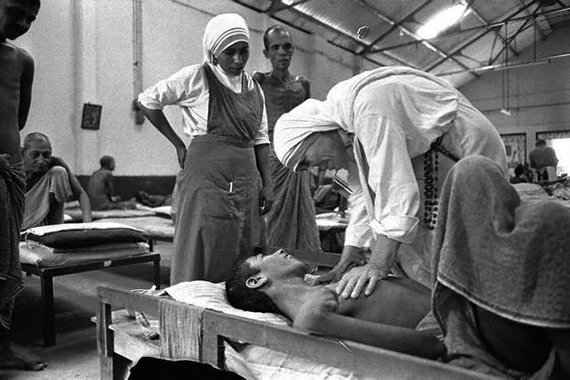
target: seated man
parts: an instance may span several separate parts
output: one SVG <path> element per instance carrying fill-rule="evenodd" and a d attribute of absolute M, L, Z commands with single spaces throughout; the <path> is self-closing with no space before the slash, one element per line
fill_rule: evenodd
<path fill-rule="evenodd" d="M 47 136 L 41 133 L 35 132 L 25 136 L 22 150 L 26 175 L 25 209 L 22 230 L 38 226 L 63 223 L 63 207 L 65 202 L 71 200 L 78 200 L 82 211 L 83 222 L 92 222 L 90 202 L 86 192 L 82 188 L 77 178 L 72 174 L 68 165 L 60 158 L 52 156 L 52 149 L 51 144 Z"/>
<path fill-rule="evenodd" d="M 440 208 L 433 244 L 434 250 L 435 287 L 433 293 L 433 311 L 445 334 L 448 359 L 452 364 L 502 378 L 569 379 L 570 373 L 570 210 L 559 203 L 547 200 L 521 200 L 517 192 L 503 176 L 501 168 L 492 160 L 479 156 L 469 156 L 461 160 L 451 169 L 443 187 L 439 202 Z"/>
<path fill-rule="evenodd" d="M 378 283 L 376 290 L 369 297 L 362 296 L 356 299 L 345 299 L 337 295 L 333 286 L 321 285 L 312 286 L 303 281 L 308 269 L 306 265 L 281 250 L 271 255 L 259 255 L 250 257 L 236 266 L 226 284 L 226 291 L 229 302 L 235 307 L 250 311 L 280 313 L 291 319 L 294 327 L 308 331 L 367 344 L 382 348 L 433 359 L 439 358 L 446 350 L 435 335 L 414 329 L 424 319 L 430 310 L 430 291 L 412 279 L 391 277 Z"/>
<path fill-rule="evenodd" d="M 87 190 L 91 205 L 93 210 L 102 211 L 116 209 L 133 209 L 137 206 L 134 201 L 128 201 L 120 202 L 119 199 L 121 198 L 114 195 L 114 187 L 113 176 L 112 172 L 116 169 L 115 159 L 111 156 L 106 155 L 106 156 L 101 157 L 100 162 L 101 167 L 92 174 L 88 182 Z"/>

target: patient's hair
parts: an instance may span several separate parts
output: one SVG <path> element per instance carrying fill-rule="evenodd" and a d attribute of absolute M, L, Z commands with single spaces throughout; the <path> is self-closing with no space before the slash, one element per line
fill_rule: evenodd
<path fill-rule="evenodd" d="M 269 296 L 260 290 L 247 287 L 246 282 L 249 278 L 254 276 L 260 272 L 259 269 L 252 268 L 247 261 L 243 260 L 236 263 L 231 270 L 230 275 L 225 284 L 226 288 L 226 295 L 230 304 L 235 307 L 243 310 L 257 312 L 269 312 L 283 315 Z"/>

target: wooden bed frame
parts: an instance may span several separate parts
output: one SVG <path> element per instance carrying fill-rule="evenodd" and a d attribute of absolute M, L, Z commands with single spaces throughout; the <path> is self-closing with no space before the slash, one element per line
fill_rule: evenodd
<path fill-rule="evenodd" d="M 373 373 L 375 377 L 386 379 L 414 378 L 451 379 L 490 379 L 487 376 L 438 362 L 382 349 L 354 342 L 347 341 L 342 344 L 336 339 L 312 335 L 290 327 L 284 327 L 234 316 L 207 309 L 202 311 L 202 341 L 199 351 L 199 361 L 225 370 L 225 340 L 245 342 L 302 358 L 311 358 L 320 363 L 356 373 Z M 159 302 L 171 302 L 175 305 L 180 305 L 178 301 L 101 286 L 97 289 L 101 304 L 97 316 L 98 349 L 100 358 L 101 379 L 127 379 L 129 366 L 144 356 L 161 357 L 161 340 L 149 340 L 144 337 L 142 331 L 133 320 L 126 319 L 120 309 L 132 309 L 155 317 L 159 316 Z M 338 260 L 339 254 L 317 253 L 289 249 L 288 252 L 308 263 L 330 267 Z M 273 247 L 261 251 L 274 251 Z M 185 303 L 183 307 L 192 307 Z"/>
<path fill-rule="evenodd" d="M 42 321 L 43 329 L 43 340 L 44 346 L 52 346 L 56 344 L 55 318 L 53 278 L 57 276 L 111 268 L 138 264 L 141 263 L 152 262 L 154 270 L 154 283 L 159 289 L 160 285 L 160 254 L 151 252 L 137 255 L 118 258 L 74 264 L 51 267 L 40 267 L 30 264 L 21 264 L 22 270 L 28 275 L 35 275 L 40 277 L 41 285 Z"/>

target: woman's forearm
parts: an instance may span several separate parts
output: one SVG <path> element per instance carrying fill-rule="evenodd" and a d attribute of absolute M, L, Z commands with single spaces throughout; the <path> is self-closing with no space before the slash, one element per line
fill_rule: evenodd
<path fill-rule="evenodd" d="M 269 160 L 270 144 L 261 144 L 254 147 L 256 158 L 256 165 L 261 177 L 263 186 L 271 186 L 271 176 L 269 166 Z"/>
<path fill-rule="evenodd" d="M 379 268 L 385 268 L 388 270 L 390 270 L 395 260 L 397 252 L 401 244 L 400 242 L 392 239 L 384 235 L 378 234 L 373 240 L 371 244 L 371 254 L 368 263 L 375 266 Z"/>

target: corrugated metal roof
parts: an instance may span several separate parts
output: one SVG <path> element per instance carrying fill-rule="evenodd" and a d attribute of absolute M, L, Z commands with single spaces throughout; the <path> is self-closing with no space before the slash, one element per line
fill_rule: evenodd
<path fill-rule="evenodd" d="M 267 14 L 294 27 L 319 35 L 331 43 L 360 56 L 378 66 L 395 65 L 404 65 L 427 71 L 443 77 L 459 86 L 476 77 L 486 70 L 501 68 L 513 62 L 523 49 L 542 42 L 557 28 L 566 28 L 570 26 L 570 0 L 350 0 L 233 0 L 238 3 Z M 421 39 L 417 34 L 417 30 L 436 14 L 446 8 L 459 3 L 467 5 L 468 12 L 455 26 L 432 39 Z M 357 31 L 364 26 L 368 27 L 368 33 L 360 38 Z M 566 52 L 559 52 L 558 56 L 566 56 Z"/>

